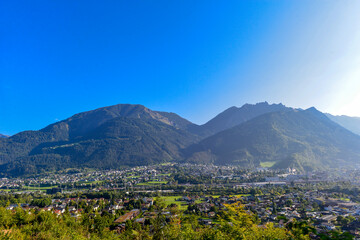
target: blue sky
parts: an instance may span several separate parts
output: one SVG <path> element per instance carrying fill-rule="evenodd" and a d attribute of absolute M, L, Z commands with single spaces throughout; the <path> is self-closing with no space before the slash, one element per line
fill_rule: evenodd
<path fill-rule="evenodd" d="M 11 134 L 25 130 L 35 130 L 79 112 L 120 103 L 139 103 L 155 110 L 172 111 L 198 124 L 205 122 L 228 107 L 263 101 L 283 103 L 288 106 L 306 108 L 312 106 L 326 112 L 356 116 L 360 116 L 360 14 L 360 1 L 305 0 L 241 1 L 87 1 L 18 1 L 0 1 L 0 133 Z"/>

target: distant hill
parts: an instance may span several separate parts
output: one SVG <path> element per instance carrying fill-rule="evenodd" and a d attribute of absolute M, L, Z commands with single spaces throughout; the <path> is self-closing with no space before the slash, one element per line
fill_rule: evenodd
<path fill-rule="evenodd" d="M 193 124 L 173 113 L 155 112 L 141 105 L 120 104 L 77 114 L 67 119 L 51 125 L 39 131 L 27 131 L 19 133 L 9 138 L 0 138 L 0 171 L 4 174 L 9 173 L 15 175 L 35 172 L 40 169 L 47 170 L 84 166 L 106 168 L 143 165 L 158 163 L 169 161 L 179 158 L 179 149 L 197 141 L 198 137 L 182 129 Z"/>
<path fill-rule="evenodd" d="M 327 114 L 325 115 L 333 121 L 353 132 L 359 135 L 360 135 L 360 117 L 352 117 L 341 115 L 343 116 L 336 116 L 329 114 Z"/>
<path fill-rule="evenodd" d="M 231 107 L 219 114 L 215 117 L 203 125 L 199 126 L 189 125 L 188 128 L 190 131 L 204 137 L 212 135 L 219 132 L 230 128 L 245 122 L 263 114 L 271 112 L 282 111 L 289 110 L 290 109 L 281 104 L 271 104 L 271 105 L 266 102 L 254 104 L 246 104 L 241 107 L 234 107 L 236 106 Z"/>
<path fill-rule="evenodd" d="M 0 138 L 8 138 L 10 136 L 6 135 L 0 134 Z"/>
<path fill-rule="evenodd" d="M 269 113 L 261 115 L 253 119 L 232 128 L 220 132 L 201 141 L 197 144 L 192 145 L 185 149 L 184 153 L 188 161 L 198 163 L 232 164 L 250 167 L 256 167 L 261 166 L 261 163 L 268 162 L 275 168 L 282 168 L 293 167 L 303 170 L 320 169 L 330 167 L 347 166 L 360 162 L 360 136 L 356 135 L 332 121 L 320 112 L 313 108 L 306 110 L 292 110 Z"/>

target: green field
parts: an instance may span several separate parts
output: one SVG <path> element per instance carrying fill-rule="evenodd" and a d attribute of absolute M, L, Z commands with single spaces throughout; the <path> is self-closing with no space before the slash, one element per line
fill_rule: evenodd
<path fill-rule="evenodd" d="M 24 186 L 23 189 L 26 190 L 46 190 L 54 188 L 58 187 L 56 186 L 49 186 L 45 187 L 31 186 Z"/>
<path fill-rule="evenodd" d="M 178 205 L 179 209 L 182 210 L 186 210 L 188 205 L 186 201 L 177 201 L 175 200 L 184 197 L 180 195 L 176 195 L 178 196 L 165 196 L 161 197 L 165 202 L 166 205 L 174 204 Z M 203 200 L 199 199 L 194 201 L 197 204 L 203 202 Z"/>
<path fill-rule="evenodd" d="M 276 162 L 266 161 L 268 162 L 262 162 L 260 163 L 261 167 L 268 168 L 270 168 L 275 165 Z"/>
<path fill-rule="evenodd" d="M 340 199 L 340 200 L 349 202 L 351 200 L 348 198 L 344 198 L 342 197 L 338 199 Z"/>
<path fill-rule="evenodd" d="M 158 174 L 158 176 L 170 176 L 171 174 L 172 173 L 169 173 L 165 174 Z"/>
<path fill-rule="evenodd" d="M 180 196 L 165 196 L 160 198 L 164 199 L 166 205 L 175 204 L 177 204 L 180 210 L 185 210 L 187 209 L 187 205 L 186 202 L 182 201 L 176 201 L 176 199 L 183 197 L 179 195 Z"/>
<path fill-rule="evenodd" d="M 143 186 L 158 185 L 166 184 L 169 182 L 165 181 L 147 181 L 149 182 L 138 183 L 137 186 Z"/>
<path fill-rule="evenodd" d="M 238 198 L 241 197 L 246 196 L 250 196 L 250 194 L 238 194 L 236 195 L 227 195 L 230 197 L 234 196 Z M 218 198 L 221 196 L 219 195 L 207 195 L 207 197 L 211 197 L 210 196 L 214 198 Z"/>

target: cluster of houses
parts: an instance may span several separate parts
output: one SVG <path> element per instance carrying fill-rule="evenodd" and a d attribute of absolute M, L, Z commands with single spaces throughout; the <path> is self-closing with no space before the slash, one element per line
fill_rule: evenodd
<path fill-rule="evenodd" d="M 21 193 L 34 191 L 34 189 L 41 189 L 42 186 L 46 186 L 48 189 L 52 187 L 57 191 L 48 191 L 49 194 L 53 194 L 57 192 L 70 192 L 75 189 L 80 188 L 92 189 L 92 190 L 97 191 L 107 189 L 119 189 L 128 186 L 133 186 L 139 183 L 150 181 L 163 181 L 169 174 L 161 174 L 162 172 L 157 167 L 145 166 L 143 167 L 139 167 L 123 170 L 108 170 L 85 172 L 50 174 L 40 177 L 16 178 L 0 178 L 0 194 L 2 189 L 5 190 L 13 190 Z"/>
<path fill-rule="evenodd" d="M 294 219 L 298 220 L 305 220 L 310 222 L 319 232 L 333 230 L 340 227 L 337 221 L 339 216 L 344 217 L 353 216 L 355 221 L 346 226 L 341 226 L 341 230 L 349 232 L 356 236 L 360 237 L 360 204 L 339 199 L 330 198 L 326 194 L 314 191 L 305 193 L 301 197 L 296 193 L 292 193 L 280 195 L 272 195 L 254 196 L 250 195 L 239 197 L 232 196 L 210 197 L 205 197 L 203 202 L 196 204 L 191 210 L 198 213 L 204 218 L 199 220 L 204 224 L 208 225 L 212 225 L 216 215 L 217 210 L 225 209 L 225 205 L 240 201 L 250 213 L 256 213 L 263 223 L 274 222 L 276 226 L 282 227 Z"/>
<path fill-rule="evenodd" d="M 84 209 L 79 208 L 79 202 L 85 202 L 87 205 L 92 207 L 92 211 L 97 212 L 100 210 L 100 204 L 105 206 L 101 206 L 101 211 L 106 211 L 110 213 L 115 214 L 116 210 L 123 208 L 123 200 L 121 199 L 115 200 L 115 204 L 104 204 L 108 202 L 105 198 L 86 199 L 72 198 L 65 198 L 63 199 L 52 199 L 51 204 L 43 207 L 41 207 L 29 204 L 11 204 L 6 208 L 9 210 L 13 210 L 19 207 L 27 211 L 31 210 L 42 211 L 51 211 L 58 215 L 64 214 L 66 210 L 74 217 L 80 217 Z"/>
<path fill-rule="evenodd" d="M 356 220 L 346 226 L 341 226 L 343 230 L 349 231 L 356 236 L 359 234 L 358 229 L 360 226 L 360 205 L 354 202 L 331 198 L 325 193 L 314 191 L 303 193 L 291 193 L 280 195 L 268 195 L 256 196 L 252 195 L 224 196 L 184 196 L 177 199 L 179 203 L 187 205 L 187 214 L 192 213 L 196 214 L 200 217 L 199 221 L 203 224 L 212 226 L 216 220 L 219 211 L 227 209 L 225 205 L 240 202 L 249 213 L 257 214 L 262 224 L 269 222 L 274 222 L 276 226 L 282 227 L 294 219 L 299 220 L 305 220 L 310 222 L 320 231 L 325 231 L 332 230 L 339 227 L 338 220 L 339 216 L 343 217 L 352 216 Z M 141 204 L 134 209 L 126 208 L 129 210 L 115 220 L 118 225 L 117 231 L 122 232 L 125 228 L 125 222 L 130 220 L 142 224 L 148 219 L 154 218 L 160 214 L 170 218 L 174 217 L 174 213 L 166 210 L 162 212 L 148 211 L 155 201 L 151 198 L 145 197 L 115 199 L 111 203 L 103 198 L 93 199 L 80 199 L 74 198 L 56 199 L 52 199 L 51 204 L 42 208 L 25 204 L 18 205 L 13 203 L 6 208 L 12 210 L 18 207 L 28 210 L 34 209 L 38 211 L 51 211 L 58 215 L 64 214 L 66 210 L 74 217 L 80 217 L 84 210 L 79 207 L 79 202 L 85 202 L 87 206 L 91 206 L 93 213 L 101 213 L 105 211 L 115 215 L 117 211 L 129 205 L 130 201 L 137 201 L 141 200 Z"/>
<path fill-rule="evenodd" d="M 194 213 L 201 217 L 199 221 L 203 224 L 211 226 L 215 224 L 217 215 L 219 211 L 226 209 L 226 204 L 241 202 L 246 210 L 257 215 L 262 223 L 274 222 L 276 226 L 283 227 L 294 219 L 310 221 L 319 231 L 326 231 L 341 227 L 342 230 L 346 230 L 357 236 L 360 225 L 360 205 L 354 202 L 331 198 L 327 193 L 315 191 L 300 193 L 293 192 L 280 195 L 276 194 L 256 196 L 252 195 L 215 197 L 209 196 L 184 196 L 176 199 L 188 208 L 187 213 Z M 24 186 L 32 186 L 48 184 L 55 186 L 49 193 L 53 194 L 61 190 L 61 184 L 78 183 L 88 187 L 89 183 L 102 182 L 102 187 L 98 186 L 92 190 L 116 188 L 116 181 L 121 179 L 125 186 L 136 186 L 136 184 L 151 181 L 170 180 L 167 167 L 138 167 L 121 171 L 112 170 L 49 175 L 45 177 L 24 179 L 18 178 L 9 179 L 5 178 L 0 179 L 0 188 L 14 189 L 19 188 L 24 189 Z M 166 211 L 162 212 L 148 211 L 153 204 L 153 198 L 136 197 L 120 199 L 110 202 L 103 198 L 93 199 L 79 199 L 75 198 L 53 199 L 50 205 L 44 207 L 32 206 L 28 204 L 13 204 L 6 207 L 11 210 L 20 207 L 26 210 L 51 211 L 58 215 L 64 214 L 67 210 L 74 217 L 79 218 L 84 211 L 78 203 L 85 202 L 87 206 L 91 206 L 93 214 L 105 212 L 118 216 L 121 209 L 126 207 L 128 211 L 121 211 L 122 215 L 115 220 L 120 232 L 124 230 L 126 221 L 132 221 L 142 224 L 148 219 L 155 218 L 159 214 L 164 215 L 167 219 L 173 217 L 173 213 Z M 176 167 L 191 169 L 192 176 L 201 176 L 208 175 L 216 181 L 210 183 L 217 185 L 216 179 L 230 180 L 230 184 L 226 187 L 241 188 L 263 187 L 270 185 L 281 186 L 295 183 L 327 181 L 332 182 L 343 180 L 347 173 L 351 176 L 358 172 L 342 172 L 334 176 L 325 172 L 314 172 L 301 175 L 292 169 L 282 172 L 268 172 L 268 176 L 263 174 L 267 169 L 255 171 L 242 172 L 231 166 L 195 165 L 182 164 Z M 356 220 L 344 226 L 339 226 L 338 217 L 347 217 L 354 216 Z M 128 207 L 131 200 L 137 201 L 141 200 L 141 204 L 132 209 Z M 254 179 L 260 179 L 259 176 L 265 176 L 262 182 L 250 182 Z M 359 184 L 360 180 L 354 177 L 353 184 Z M 175 190 L 163 190 L 162 192 L 170 192 Z"/>

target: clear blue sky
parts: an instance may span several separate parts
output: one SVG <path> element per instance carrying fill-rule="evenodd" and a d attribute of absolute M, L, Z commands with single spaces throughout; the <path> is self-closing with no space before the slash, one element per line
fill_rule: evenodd
<path fill-rule="evenodd" d="M 79 112 L 120 103 L 139 103 L 155 110 L 172 111 L 196 123 L 203 123 L 228 107 L 263 101 L 281 102 L 289 106 L 304 108 L 314 106 L 324 111 L 336 114 L 360 115 L 360 1 L 287 0 L 197 1 L 118 1 L 63 0 L 59 1 L 10 1 L 0 1 L 0 133 L 11 134 L 24 130 L 35 130 Z"/>

